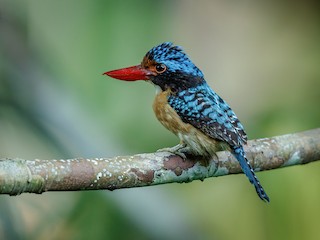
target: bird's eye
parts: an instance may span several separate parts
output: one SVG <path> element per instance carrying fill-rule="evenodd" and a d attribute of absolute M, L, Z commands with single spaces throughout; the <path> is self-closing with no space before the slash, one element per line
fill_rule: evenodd
<path fill-rule="evenodd" d="M 156 70 L 158 74 L 162 73 L 166 71 L 166 66 L 163 64 L 157 64 L 155 67 Z"/>

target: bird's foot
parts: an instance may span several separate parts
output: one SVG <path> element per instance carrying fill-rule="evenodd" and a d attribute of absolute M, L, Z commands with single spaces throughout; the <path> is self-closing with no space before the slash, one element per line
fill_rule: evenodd
<path fill-rule="evenodd" d="M 163 148 L 156 151 L 158 152 L 167 152 L 180 156 L 183 160 L 187 159 L 187 156 L 190 151 L 190 148 L 185 144 L 179 144 L 173 147 L 165 148 Z"/>

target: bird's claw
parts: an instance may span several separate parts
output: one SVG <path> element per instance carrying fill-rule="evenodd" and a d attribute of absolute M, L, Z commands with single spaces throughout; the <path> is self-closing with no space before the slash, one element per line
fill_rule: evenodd
<path fill-rule="evenodd" d="M 173 154 L 176 155 L 180 156 L 183 160 L 187 159 L 187 156 L 186 155 L 188 151 L 188 149 L 187 145 L 183 144 L 179 144 L 173 147 L 163 148 L 156 151 L 159 152 L 168 152 Z"/>

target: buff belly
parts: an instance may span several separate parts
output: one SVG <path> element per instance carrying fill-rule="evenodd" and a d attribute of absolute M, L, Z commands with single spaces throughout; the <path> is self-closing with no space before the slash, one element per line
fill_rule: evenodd
<path fill-rule="evenodd" d="M 183 122 L 179 116 L 176 112 L 168 103 L 167 98 L 169 91 L 162 91 L 156 95 L 153 105 L 153 109 L 157 118 L 161 123 L 165 127 L 179 137 L 181 143 L 188 145 L 192 154 L 205 156 L 212 155 L 216 152 L 228 148 L 228 146 L 222 142 L 214 139 L 206 135 L 196 128 L 190 124 Z"/>

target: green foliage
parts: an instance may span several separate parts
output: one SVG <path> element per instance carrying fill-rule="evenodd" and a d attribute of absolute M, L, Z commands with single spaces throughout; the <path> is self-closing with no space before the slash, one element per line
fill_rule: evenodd
<path fill-rule="evenodd" d="M 140 228 L 137 225 L 132 219 L 130 220 L 126 214 L 117 204 L 102 193 L 92 192 L 86 192 L 81 194 L 79 199 L 71 210 L 68 217 L 65 221 L 64 225 L 57 237 L 57 239 L 63 239 L 63 238 L 83 240 L 95 238 L 96 239 L 150 239 L 150 236 Z M 78 231 L 82 229 L 84 231 Z"/>

